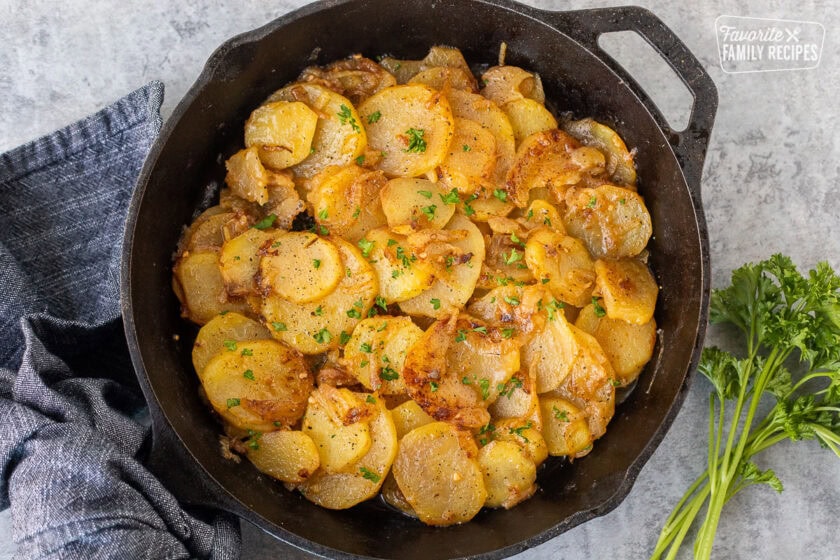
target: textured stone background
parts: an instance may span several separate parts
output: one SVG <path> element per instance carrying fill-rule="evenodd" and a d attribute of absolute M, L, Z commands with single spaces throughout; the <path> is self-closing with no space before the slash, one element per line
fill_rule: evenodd
<path fill-rule="evenodd" d="M 840 4 L 826 0 L 808 0 L 794 4 L 781 1 L 725 0 L 686 3 L 638 0 L 665 21 L 700 59 L 717 84 L 721 102 L 705 168 L 703 192 L 710 233 L 715 286 L 723 285 L 734 267 L 781 250 L 805 268 L 824 258 L 837 268 L 840 262 L 838 163 L 840 140 L 831 123 L 840 116 L 836 92 L 840 86 L 836 21 L 840 21 Z M 228 37 L 260 25 L 307 2 L 293 1 L 150 0 L 142 3 L 114 0 L 0 1 L 0 152 L 97 110 L 153 78 L 166 82 L 165 118 L 169 115 L 212 51 Z M 835 519 L 840 508 L 840 460 L 812 443 L 779 446 L 759 458 L 762 466 L 774 468 L 787 488 L 781 497 L 763 486 L 738 495 L 725 512 L 715 548 L 717 558 L 836 558 L 840 537 Z M 616 510 L 514 558 L 525 560 L 556 558 L 644 558 L 650 553 L 663 520 L 685 488 L 704 466 L 708 383 L 697 377 L 685 404 L 667 437 L 643 470 L 631 494 Z M 721 14 L 816 21 L 825 25 L 827 32 L 820 67 L 806 71 L 730 75 L 720 71 L 713 20 Z M 640 41 L 609 40 L 629 69 L 644 83 L 667 114 L 684 114 L 687 98 L 675 79 L 653 72 Z M 244 559 L 308 558 L 244 523 Z M 551 9 L 598 7 L 616 3 L 597 0 L 525 0 L 528 4 Z M 12 557 L 11 534 L 13 522 L 6 512 L 0 513 L 0 559 Z M 712 329 L 708 342 L 721 343 L 721 336 Z"/>

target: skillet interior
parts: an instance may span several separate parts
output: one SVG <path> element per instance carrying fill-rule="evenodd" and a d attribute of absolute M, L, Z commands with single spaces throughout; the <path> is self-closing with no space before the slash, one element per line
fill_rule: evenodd
<path fill-rule="evenodd" d="M 504 557 L 545 540 L 618 505 L 671 422 L 685 391 L 705 323 L 705 287 L 708 275 L 702 215 L 698 216 L 677 159 L 653 117 L 628 86 L 594 55 L 537 18 L 543 13 L 502 0 L 498 2 L 372 0 L 357 2 L 330 2 L 305 8 L 222 46 L 165 128 L 144 167 L 129 219 L 123 275 L 124 309 L 129 345 L 159 433 L 174 432 L 190 453 L 185 457 L 200 464 L 199 475 L 184 477 L 194 488 L 172 487 L 173 491 L 199 502 L 226 507 L 289 542 L 330 557 L 350 555 L 428 559 L 473 556 Z M 651 262 L 662 289 L 655 316 L 661 332 L 653 360 L 642 374 L 635 392 L 619 408 L 607 432 L 587 458 L 569 465 L 551 461 L 539 477 L 540 492 L 511 511 L 482 511 L 471 523 L 442 530 L 423 526 L 372 502 L 341 513 L 317 508 L 246 464 L 235 464 L 219 456 L 218 425 L 198 398 L 198 383 L 189 359 L 195 331 L 178 316 L 179 305 L 171 289 L 171 256 L 182 230 L 198 210 L 209 205 L 223 179 L 225 158 L 242 146 L 242 126 L 249 113 L 271 92 L 295 78 L 305 65 L 331 61 L 358 52 L 370 56 L 387 53 L 404 58 L 421 58 L 433 43 L 458 46 L 470 62 L 495 63 L 500 42 L 508 43 L 507 62 L 540 72 L 548 97 L 558 109 L 596 118 L 614 126 L 630 147 L 636 147 L 640 187 L 654 221 Z M 176 466 L 168 455 L 163 460 L 168 469 L 194 471 L 196 465 Z"/>

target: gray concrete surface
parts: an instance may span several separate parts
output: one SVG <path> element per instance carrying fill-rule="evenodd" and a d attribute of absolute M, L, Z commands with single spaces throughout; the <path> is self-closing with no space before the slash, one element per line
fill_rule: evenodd
<path fill-rule="evenodd" d="M 721 103 L 705 169 L 703 195 L 710 233 L 715 286 L 725 283 L 731 270 L 746 261 L 762 259 L 774 252 L 785 252 L 804 268 L 822 259 L 840 267 L 840 229 L 838 223 L 840 138 L 833 129 L 839 115 L 836 91 L 840 85 L 836 21 L 840 21 L 840 4 L 826 0 L 797 2 L 742 0 L 699 1 L 690 3 L 638 0 L 665 21 L 698 56 L 717 84 Z M 154 78 L 166 82 L 165 118 L 196 77 L 207 57 L 220 42 L 306 3 L 301 1 L 226 2 L 211 0 L 125 2 L 121 0 L 42 0 L 24 3 L 17 0 L 0 0 L 0 152 L 86 115 Z M 765 487 L 756 487 L 737 496 L 725 511 L 715 547 L 715 558 L 774 559 L 793 558 L 836 559 L 840 541 L 836 520 L 840 505 L 840 459 L 812 443 L 780 445 L 760 457 L 761 467 L 772 467 L 786 485 L 781 497 Z M 631 494 L 616 510 L 518 556 L 517 560 L 593 558 L 637 559 L 648 556 L 665 517 L 685 488 L 704 467 L 708 384 L 698 376 L 669 434 L 641 473 Z M 719 65 L 714 19 L 723 14 L 814 21 L 827 28 L 821 62 L 817 69 L 774 73 L 725 74 Z M 686 101 L 675 81 L 652 71 L 637 43 L 620 47 L 622 60 L 648 87 L 667 114 L 679 114 Z M 243 523 L 243 559 L 310 558 Z M 613 5 L 603 0 L 528 0 L 529 4 L 553 10 Z M 6 512 L 0 513 L 0 559 L 13 557 L 12 521 Z M 709 343 L 721 342 L 721 335 L 712 328 Z"/>

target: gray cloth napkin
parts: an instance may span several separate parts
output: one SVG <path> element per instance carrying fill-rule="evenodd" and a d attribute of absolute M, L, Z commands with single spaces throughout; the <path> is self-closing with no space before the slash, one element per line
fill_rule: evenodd
<path fill-rule="evenodd" d="M 141 464 L 150 431 L 142 422 L 145 405 L 128 358 L 119 311 L 119 271 L 125 213 L 140 166 L 161 126 L 159 112 L 164 85 L 154 81 L 87 119 L 0 156 L 0 509 L 11 508 L 14 538 L 21 558 L 86 559 L 238 558 L 240 545 L 238 520 L 227 514 L 184 511 L 173 497 Z"/>

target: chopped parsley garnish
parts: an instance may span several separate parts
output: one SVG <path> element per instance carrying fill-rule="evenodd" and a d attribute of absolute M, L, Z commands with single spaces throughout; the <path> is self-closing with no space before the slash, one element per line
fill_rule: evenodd
<path fill-rule="evenodd" d="M 267 216 L 252 226 L 252 227 L 256 229 L 263 230 L 272 227 L 277 219 L 277 215 L 272 213 Z"/>
<path fill-rule="evenodd" d="M 418 190 L 417 193 L 424 197 L 428 199 L 432 198 L 433 194 L 431 191 L 425 190 Z"/>
<path fill-rule="evenodd" d="M 358 206 L 357 206 L 354 211 L 352 215 L 353 220 L 354 219 L 356 219 L 359 217 L 361 210 L 362 209 Z"/>
<path fill-rule="evenodd" d="M 502 189 L 494 189 L 493 194 L 496 198 L 503 202 L 507 202 L 507 192 Z"/>
<path fill-rule="evenodd" d="M 225 347 L 228 351 L 235 351 L 237 348 L 237 342 L 234 340 L 225 340 L 223 343 Z"/>
<path fill-rule="evenodd" d="M 521 241 L 521 239 L 514 233 L 510 233 L 510 238 L 511 242 L 520 246 L 523 247 L 525 246 L 525 243 Z"/>
<path fill-rule="evenodd" d="M 365 402 L 369 404 L 376 404 L 376 402 L 377 402 L 374 396 L 369 394 L 366 397 Z"/>
<path fill-rule="evenodd" d="M 472 149 L 471 148 L 469 145 L 465 144 L 463 146 L 462 144 L 462 149 L 464 152 L 468 152 Z"/>
<path fill-rule="evenodd" d="M 426 217 L 430 220 L 434 220 L 435 213 L 437 206 L 433 204 L 425 207 L 422 207 L 421 210 Z"/>
<path fill-rule="evenodd" d="M 319 269 L 321 264 L 321 260 L 317 259 L 313 259 L 312 264 L 313 262 L 313 266 L 315 269 Z"/>
<path fill-rule="evenodd" d="M 440 299 L 436 298 L 431 298 L 430 302 L 432 303 L 433 309 L 437 310 L 440 309 L 441 305 Z"/>
<path fill-rule="evenodd" d="M 606 310 L 600 305 L 598 297 L 593 296 L 591 300 L 594 310 L 595 315 L 598 317 L 604 317 L 606 314 Z"/>
<path fill-rule="evenodd" d="M 457 204 L 460 200 L 457 189 L 453 188 L 452 190 L 445 195 L 439 194 L 439 196 L 443 203 L 451 205 Z"/>
<path fill-rule="evenodd" d="M 432 381 L 430 383 L 430 388 L 431 392 L 435 392 L 438 390 L 439 386 L 438 382 Z"/>
<path fill-rule="evenodd" d="M 367 118 L 368 125 L 369 124 L 373 124 L 377 122 L 378 122 L 381 117 L 381 112 L 379 111 L 374 111 L 376 112 L 370 114 Z"/>
<path fill-rule="evenodd" d="M 508 296 L 504 296 L 503 298 L 506 303 L 513 306 L 517 306 L 520 304 L 520 300 L 516 297 Z"/>
<path fill-rule="evenodd" d="M 522 253 L 517 252 L 515 248 L 512 248 L 510 254 L 506 255 L 503 251 L 502 256 L 506 265 L 511 265 L 522 259 Z"/>
<path fill-rule="evenodd" d="M 378 483 L 381 479 L 380 475 L 376 474 L 376 473 L 362 466 L 359 470 L 363 477 L 364 478 L 374 483 Z"/>
<path fill-rule="evenodd" d="M 473 331 L 482 334 L 486 335 L 487 333 L 487 327 L 485 326 L 481 326 L 473 328 Z"/>
<path fill-rule="evenodd" d="M 387 312 L 387 303 L 385 299 L 381 296 L 377 296 L 375 299 L 375 305 L 379 307 L 385 312 Z"/>
<path fill-rule="evenodd" d="M 361 132 L 361 129 L 358 124 L 356 120 L 353 116 L 350 108 L 343 104 L 340 106 L 340 110 L 337 114 L 338 118 L 342 125 L 349 124 L 356 133 Z"/>
<path fill-rule="evenodd" d="M 462 379 L 462 384 L 467 385 L 471 385 L 472 383 L 468 376 L 465 375 Z"/>
<path fill-rule="evenodd" d="M 372 348 L 370 344 L 368 343 L 361 343 L 360 346 L 359 350 L 366 353 L 370 353 L 372 352 Z"/>
<path fill-rule="evenodd" d="M 490 395 L 490 381 L 485 378 L 481 378 L 478 383 L 481 391 L 482 399 L 487 400 Z"/>
<path fill-rule="evenodd" d="M 287 331 L 287 327 L 285 323 L 281 322 L 272 322 L 271 324 L 274 330 L 277 332 Z"/>
<path fill-rule="evenodd" d="M 588 208 L 593 208 L 596 206 L 597 202 L 597 198 L 594 196 L 592 196 L 589 201 L 587 205 Z"/>
<path fill-rule="evenodd" d="M 389 365 L 387 365 L 380 369 L 379 376 L 381 380 L 388 381 L 393 381 L 399 379 L 399 373 L 395 370 Z"/>
<path fill-rule="evenodd" d="M 532 422 L 529 421 L 526 425 L 515 428 L 511 427 L 509 430 L 511 435 L 516 435 L 520 437 L 527 443 L 529 442 L 528 438 L 524 435 L 524 431 L 532 427 Z"/>
<path fill-rule="evenodd" d="M 360 166 L 364 165 L 365 159 L 365 155 L 361 155 L 356 158 L 355 159 L 356 164 Z"/>
<path fill-rule="evenodd" d="M 414 153 L 422 153 L 426 151 L 427 147 L 427 143 L 423 138 L 425 133 L 424 129 L 409 128 L 405 133 L 409 138 L 408 148 L 402 151 Z"/>
<path fill-rule="evenodd" d="M 501 385 L 499 389 L 499 397 L 505 396 L 509 398 L 513 395 L 514 390 L 518 388 L 522 388 L 524 382 L 518 377 L 513 377 L 506 383 Z"/>
<path fill-rule="evenodd" d="M 361 312 L 357 309 L 352 308 L 346 311 L 346 315 L 350 318 L 355 319 L 361 319 Z"/>
<path fill-rule="evenodd" d="M 553 406 L 553 414 L 555 418 L 564 422 L 568 422 L 570 421 L 568 417 L 567 411 L 564 410 L 560 410 L 557 406 Z"/>
<path fill-rule="evenodd" d="M 255 378 L 254 372 L 250 369 L 244 370 L 243 377 L 250 380 L 254 380 Z"/>
<path fill-rule="evenodd" d="M 241 356 L 253 356 L 253 350 L 250 348 L 243 348 L 241 352 Z"/>
<path fill-rule="evenodd" d="M 226 401 L 227 408 L 232 408 L 240 405 L 241 402 L 239 398 L 228 398 Z"/>
<path fill-rule="evenodd" d="M 328 219 L 328 210 L 326 208 L 319 210 L 318 215 L 319 219 L 324 220 Z"/>
<path fill-rule="evenodd" d="M 457 332 L 455 339 L 456 342 L 462 342 L 466 340 L 466 333 L 467 332 L 460 328 Z"/>
<path fill-rule="evenodd" d="M 323 328 L 315 334 L 314 333 L 313 337 L 317 343 L 321 344 L 325 344 L 329 343 L 332 339 L 332 334 L 325 328 Z"/>
<path fill-rule="evenodd" d="M 339 338 L 340 345 L 345 345 L 350 340 L 351 336 L 350 334 L 345 331 L 341 331 Z"/>
<path fill-rule="evenodd" d="M 366 258 L 369 256 L 376 242 L 365 239 L 360 239 L 358 242 L 358 246 L 361 250 L 363 256 Z"/>
<path fill-rule="evenodd" d="M 513 328 L 503 328 L 501 332 L 503 338 L 508 339 L 510 339 L 513 335 L 515 333 L 515 329 Z"/>
<path fill-rule="evenodd" d="M 322 306 L 319 305 L 315 310 L 313 313 L 316 316 L 322 316 L 323 314 L 323 310 Z"/>

